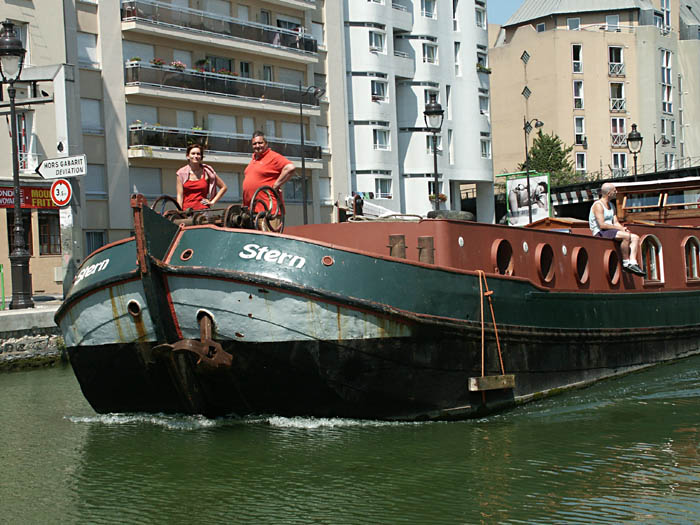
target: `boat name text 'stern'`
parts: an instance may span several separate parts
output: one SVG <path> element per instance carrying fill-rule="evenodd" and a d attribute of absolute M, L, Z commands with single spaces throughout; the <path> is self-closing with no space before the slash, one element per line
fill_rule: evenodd
<path fill-rule="evenodd" d="M 305 264 L 305 258 L 270 248 L 266 246 L 262 246 L 252 243 L 244 246 L 242 251 L 238 254 L 241 259 L 252 259 L 275 263 L 282 265 L 285 264 L 291 267 L 295 267 L 300 270 Z"/>
<path fill-rule="evenodd" d="M 110 261 L 108 258 L 98 263 L 93 264 L 81 270 L 75 280 L 74 283 L 75 285 L 85 278 L 97 272 L 103 271 L 108 265 Z"/>

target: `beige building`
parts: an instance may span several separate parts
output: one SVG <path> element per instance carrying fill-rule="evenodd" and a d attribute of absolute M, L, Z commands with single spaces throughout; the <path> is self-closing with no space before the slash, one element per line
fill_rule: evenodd
<path fill-rule="evenodd" d="M 577 171 L 588 176 L 611 177 L 633 174 L 634 156 L 628 151 L 626 138 L 634 122 L 645 139 L 638 157 L 638 173 L 655 171 L 655 158 L 659 170 L 700 164 L 700 95 L 698 91 L 700 64 L 700 2 L 693 0 L 684 1 L 682 7 L 677 0 L 618 0 L 562 1 L 526 0 L 504 27 L 490 27 L 489 64 L 491 68 L 492 111 L 494 170 L 496 174 L 515 171 L 525 157 L 525 122 L 538 119 L 544 122 L 543 132 L 557 134 L 565 144 L 574 146 L 571 159 Z"/>
<path fill-rule="evenodd" d="M 35 292 L 59 293 L 62 275 L 72 252 L 78 265 L 85 255 L 102 245 L 128 236 L 133 231 L 128 195 L 139 191 L 151 201 L 163 194 L 175 195 L 175 171 L 185 163 L 185 147 L 196 141 L 207 146 L 205 162 L 211 164 L 229 188 L 221 203 L 240 201 L 243 172 L 251 156 L 250 137 L 254 130 L 264 130 L 272 147 L 289 158 L 297 167 L 297 176 L 284 186 L 288 225 L 302 223 L 302 124 L 309 222 L 331 222 L 334 218 L 334 202 L 348 194 L 347 125 L 343 65 L 342 6 L 315 0 L 268 0 L 257 2 L 230 0 L 109 0 L 38 0 L 27 5 L 1 0 L 3 15 L 20 25 L 31 57 L 22 79 L 40 66 L 59 68 L 65 78 L 61 103 L 26 109 L 32 116 L 33 163 L 56 156 L 87 154 L 88 172 L 74 187 L 76 199 L 71 212 L 61 212 L 62 246 L 58 253 L 45 256 L 41 249 L 42 210 L 32 211 L 33 255 L 30 264 Z M 31 169 L 22 173 L 22 184 L 41 184 Z M 0 248 L 0 262 L 9 270 L 5 247 Z M 0 212 L 0 229 L 12 213 Z M 312 85 L 325 90 L 320 97 L 313 96 Z M 1 141 L 3 152 L 9 158 L 9 141 Z M 4 279 L 6 294 L 11 293 L 8 278 Z M 336 156 L 331 154 L 331 144 L 338 144 Z M 11 179 L 11 173 L 2 172 L 3 179 Z M 326 40 L 338 44 L 327 49 Z"/>

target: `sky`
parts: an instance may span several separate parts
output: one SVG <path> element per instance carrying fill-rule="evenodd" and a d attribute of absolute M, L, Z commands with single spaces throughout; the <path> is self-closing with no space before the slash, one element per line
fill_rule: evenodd
<path fill-rule="evenodd" d="M 525 0 L 489 0 L 487 3 L 487 9 L 488 23 L 493 24 L 503 25 L 510 17 L 522 4 Z"/>

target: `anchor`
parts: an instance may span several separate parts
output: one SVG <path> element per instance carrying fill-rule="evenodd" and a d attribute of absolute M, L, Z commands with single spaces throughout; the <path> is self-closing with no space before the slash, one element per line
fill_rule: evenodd
<path fill-rule="evenodd" d="M 190 352 L 198 356 L 197 365 L 201 364 L 213 368 L 221 368 L 230 367 L 232 363 L 232 356 L 223 350 L 222 345 L 211 339 L 212 329 L 212 320 L 209 315 L 205 314 L 199 319 L 200 331 L 200 340 L 188 339 L 182 339 L 172 344 L 162 344 L 153 348 L 153 352 L 157 353 L 176 352 L 180 352 L 185 351 Z"/>

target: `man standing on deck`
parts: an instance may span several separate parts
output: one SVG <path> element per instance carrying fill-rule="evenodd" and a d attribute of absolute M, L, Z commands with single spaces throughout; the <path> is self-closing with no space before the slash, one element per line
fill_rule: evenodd
<path fill-rule="evenodd" d="M 250 206 L 253 195 L 260 186 L 270 186 L 281 193 L 281 186 L 291 178 L 295 170 L 294 165 L 282 155 L 270 149 L 263 131 L 255 131 L 252 137 L 253 156 L 244 173 L 243 190 L 243 206 Z M 266 196 L 260 195 L 266 200 Z"/>
<path fill-rule="evenodd" d="M 646 274 L 639 266 L 636 259 L 639 243 L 639 236 L 620 224 L 617 218 L 614 205 L 611 201 L 617 194 L 615 186 L 611 183 L 604 183 L 601 188 L 601 198 L 594 202 L 589 213 L 589 226 L 594 236 L 612 239 L 621 242 L 621 248 L 623 259 L 623 269 L 641 276 Z"/>

